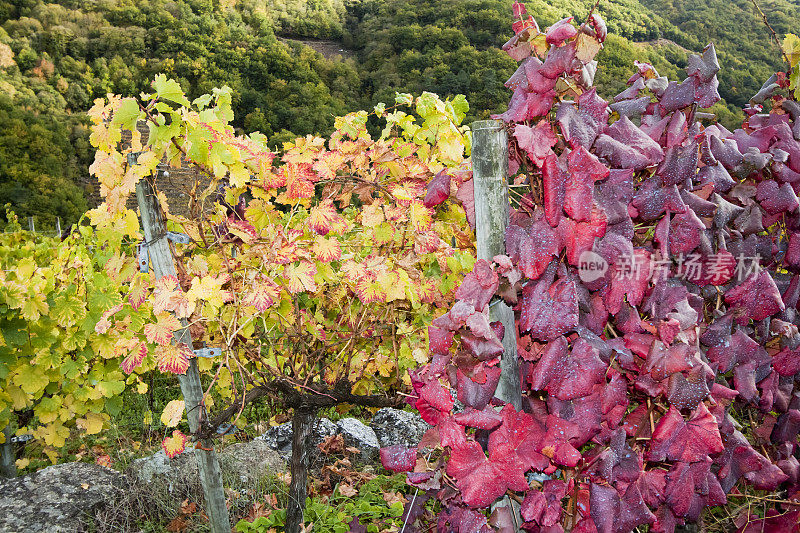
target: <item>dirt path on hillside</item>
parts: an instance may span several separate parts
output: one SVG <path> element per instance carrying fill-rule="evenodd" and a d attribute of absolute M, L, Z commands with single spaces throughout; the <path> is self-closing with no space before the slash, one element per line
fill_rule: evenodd
<path fill-rule="evenodd" d="M 325 58 L 332 61 L 355 58 L 355 52 L 344 47 L 341 42 L 330 40 L 318 40 L 304 39 L 280 37 L 280 40 L 286 42 L 297 42 L 309 47 L 318 52 Z"/>

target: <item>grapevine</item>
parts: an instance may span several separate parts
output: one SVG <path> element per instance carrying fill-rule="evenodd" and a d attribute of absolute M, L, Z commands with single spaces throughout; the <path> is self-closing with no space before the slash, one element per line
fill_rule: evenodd
<path fill-rule="evenodd" d="M 798 435 L 800 428 L 797 377 L 800 367 L 797 303 L 800 292 L 800 201 L 800 109 L 795 98 L 797 55 L 790 60 L 791 74 L 779 73 L 750 101 L 742 128 L 729 132 L 704 111 L 720 100 L 716 75 L 720 69 L 713 44 L 689 58 L 685 81 L 668 81 L 650 64 L 639 62 L 626 90 L 607 103 L 592 85 L 607 27 L 595 12 L 580 27 L 569 17 L 542 31 L 518 1 L 514 7 L 514 35 L 502 48 L 521 65 L 506 84 L 513 92 L 507 112 L 495 117 L 505 121 L 510 141 L 510 173 L 524 194 L 514 202 L 503 255 L 477 262 L 456 292 L 456 303 L 429 328 L 431 362 L 413 372 L 414 406 L 433 427 L 417 449 L 393 448 L 382 452 L 385 467 L 408 472 L 408 482 L 440 500 L 439 530 L 486 531 L 522 520 L 527 531 L 628 532 L 647 524 L 651 531 L 674 531 L 677 525 L 701 521 L 703 510 L 740 497 L 750 488 L 774 493 L 772 509 L 762 516 L 745 511 L 735 522 L 740 531 L 797 531 Z M 493 397 L 500 375 L 498 363 L 503 335 L 516 335 L 523 399 L 521 412 Z M 491 300 L 503 299 L 516 310 L 516 331 L 505 331 L 487 318 Z M 510 506 L 492 506 L 506 495 L 520 503 L 516 518 Z M 440 461 L 416 461 L 432 452 L 441 455 Z"/>

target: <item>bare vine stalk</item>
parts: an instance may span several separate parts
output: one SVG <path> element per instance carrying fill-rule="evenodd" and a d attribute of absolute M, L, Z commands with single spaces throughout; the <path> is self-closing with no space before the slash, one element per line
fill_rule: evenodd
<path fill-rule="evenodd" d="M 780 50 L 783 57 L 787 64 L 791 64 L 787 55 L 782 46 L 779 38 L 776 32 L 769 22 L 765 14 L 760 7 L 756 0 L 751 0 L 751 2 L 760 16 L 761 16 L 763 22 L 770 32 L 772 37 Z"/>

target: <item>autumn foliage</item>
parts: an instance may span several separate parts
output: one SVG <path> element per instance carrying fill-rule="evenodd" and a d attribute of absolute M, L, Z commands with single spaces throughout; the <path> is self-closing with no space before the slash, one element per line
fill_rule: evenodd
<path fill-rule="evenodd" d="M 746 509 L 734 521 L 740 531 L 797 531 L 800 466 L 797 459 L 800 410 L 796 377 L 800 369 L 796 307 L 800 293 L 798 213 L 800 182 L 800 109 L 782 72 L 751 101 L 743 127 L 731 133 L 702 110 L 718 102 L 718 64 L 713 45 L 690 57 L 684 82 L 666 80 L 651 64 L 639 63 L 625 90 L 608 103 L 591 87 L 606 29 L 596 13 L 578 27 L 570 17 L 541 32 L 522 4 L 514 3 L 514 35 L 503 48 L 520 66 L 506 84 L 513 91 L 508 110 L 498 117 L 508 124 L 512 181 L 512 219 L 505 236 L 506 254 L 476 264 L 456 293 L 456 303 L 429 327 L 431 361 L 413 373 L 414 405 L 432 427 L 416 451 L 428 460 L 412 461 L 413 449 L 387 449 L 381 456 L 388 469 L 409 470 L 408 482 L 443 502 L 437 525 L 441 530 L 486 531 L 514 524 L 508 507 L 488 508 L 506 494 L 518 501 L 525 531 L 626 532 L 647 524 L 651 531 L 674 531 L 677 524 L 700 521 L 704 511 L 757 490 L 773 492 L 769 512 L 759 517 Z M 523 395 L 521 412 L 493 397 L 500 374 L 498 363 L 503 335 L 516 335 Z M 515 307 L 516 331 L 507 331 L 489 319 L 489 305 L 498 298 Z"/>

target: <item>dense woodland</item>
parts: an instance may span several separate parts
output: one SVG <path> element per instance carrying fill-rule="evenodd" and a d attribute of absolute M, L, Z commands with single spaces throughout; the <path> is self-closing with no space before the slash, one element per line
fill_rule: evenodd
<path fill-rule="evenodd" d="M 52 224 L 56 216 L 73 223 L 87 208 L 85 184 L 91 157 L 85 113 L 95 99 L 109 93 L 139 95 L 158 72 L 178 80 L 191 98 L 208 92 L 225 84 L 232 88 L 235 125 L 245 132 L 262 131 L 275 147 L 295 135 L 330 132 L 336 115 L 393 99 L 394 92 L 435 92 L 443 96 L 465 93 L 474 119 L 504 110 L 510 93 L 503 85 L 516 66 L 500 49 L 510 28 L 511 2 L 498 0 L 266 0 L 64 0 L 57 2 L 20 0 L 0 2 L 0 205 L 9 203 L 20 216 L 36 215 L 41 225 Z M 601 55 L 597 83 L 612 95 L 633 70 L 633 59 L 649 59 L 663 75 L 680 77 L 689 50 L 698 50 L 713 40 L 721 61 L 720 88 L 724 101 L 714 108 L 726 125 L 735 126 L 740 117 L 732 109 L 742 106 L 782 61 L 778 50 L 750 0 L 602 0 L 598 8 L 609 24 L 609 38 Z M 530 2 L 527 9 L 544 27 L 568 15 L 585 16 L 594 0 Z M 791 31 L 792 22 L 800 19 L 800 4 L 795 0 L 760 1 L 760 6 L 779 35 Z M 354 52 L 354 58 L 331 60 L 285 37 L 335 40 Z"/>

